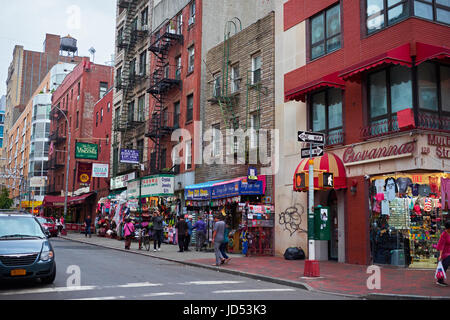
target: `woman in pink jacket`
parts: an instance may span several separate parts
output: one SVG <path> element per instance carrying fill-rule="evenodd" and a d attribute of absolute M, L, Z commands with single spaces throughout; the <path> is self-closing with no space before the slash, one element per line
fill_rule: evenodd
<path fill-rule="evenodd" d="M 125 249 L 128 250 L 130 250 L 131 241 L 134 235 L 135 231 L 134 225 L 128 217 L 125 221 L 124 228 L 125 245 Z"/>
<path fill-rule="evenodd" d="M 441 261 L 444 269 L 445 273 L 450 265 L 450 220 L 449 220 L 445 222 L 445 229 L 446 229 L 441 235 L 440 239 L 438 243 L 437 248 L 440 252 L 439 261 Z M 443 286 L 448 286 L 444 281 L 444 279 L 438 279 L 437 284 Z"/>

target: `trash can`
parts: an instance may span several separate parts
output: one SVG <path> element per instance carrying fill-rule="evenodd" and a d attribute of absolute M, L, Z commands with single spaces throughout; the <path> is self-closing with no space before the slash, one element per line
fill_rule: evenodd
<path fill-rule="evenodd" d="M 391 250 L 391 265 L 401 266 L 405 266 L 406 264 L 405 258 L 405 254 L 403 249 L 399 249 L 401 250 Z"/>

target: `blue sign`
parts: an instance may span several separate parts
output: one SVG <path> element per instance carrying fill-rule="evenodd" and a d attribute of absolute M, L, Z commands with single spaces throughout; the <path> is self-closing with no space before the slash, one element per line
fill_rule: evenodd
<path fill-rule="evenodd" d="M 240 185 L 240 181 L 235 181 L 233 182 L 217 186 L 213 186 L 212 188 L 211 195 L 211 199 L 216 199 L 232 197 L 237 196 L 239 195 Z"/>
<path fill-rule="evenodd" d="M 242 195 L 260 195 L 264 194 L 263 189 L 263 181 L 258 181 L 251 183 L 241 181 L 240 184 L 240 190 L 239 194 Z"/>
<path fill-rule="evenodd" d="M 120 154 L 120 162 L 122 163 L 139 164 L 140 162 L 140 154 L 139 150 L 121 149 Z"/>
<path fill-rule="evenodd" d="M 213 185 L 217 183 L 223 182 L 223 180 L 219 180 L 221 181 L 214 181 L 193 185 L 187 186 L 185 189 L 185 199 L 188 200 L 200 201 L 205 200 L 210 200 L 211 198 L 211 190 Z"/>

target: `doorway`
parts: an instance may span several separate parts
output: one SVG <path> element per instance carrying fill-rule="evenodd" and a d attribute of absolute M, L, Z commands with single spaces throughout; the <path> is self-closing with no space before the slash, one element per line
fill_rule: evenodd
<path fill-rule="evenodd" d="M 329 260 L 338 261 L 338 236 L 339 234 L 338 215 L 337 195 L 335 190 L 331 190 L 328 197 L 327 205 L 330 209 L 329 215 L 330 223 L 330 240 L 328 246 L 328 251 Z"/>

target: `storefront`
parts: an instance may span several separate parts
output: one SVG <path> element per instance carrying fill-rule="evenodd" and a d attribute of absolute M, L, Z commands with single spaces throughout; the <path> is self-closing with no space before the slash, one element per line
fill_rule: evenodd
<path fill-rule="evenodd" d="M 274 208 L 272 203 L 264 203 L 264 200 L 269 199 L 264 197 L 266 186 L 266 176 L 258 176 L 256 181 L 250 181 L 247 176 L 225 181 L 214 181 L 190 186 L 186 187 L 185 194 L 187 214 L 192 215 L 194 223 L 198 218 L 198 216 L 202 216 L 207 225 L 207 238 L 209 246 L 212 238 L 214 223 L 214 215 L 220 214 L 223 215 L 230 231 L 228 249 L 229 252 L 243 252 L 244 254 L 261 255 L 274 255 L 273 244 Z"/>
<path fill-rule="evenodd" d="M 314 238 L 315 242 L 315 256 L 317 260 L 336 260 L 340 262 L 345 262 L 345 232 L 346 228 L 345 223 L 345 193 L 347 189 L 347 179 L 345 167 L 341 159 L 333 153 L 327 153 L 322 156 L 313 158 L 314 176 L 314 206 L 326 211 L 326 218 L 320 219 L 316 218 L 314 223 L 320 226 Z M 300 162 L 295 171 L 294 176 L 294 191 L 301 192 L 306 192 L 310 189 L 308 188 L 309 174 L 309 159 L 305 159 Z M 308 225 L 308 229 L 312 228 L 316 228 L 316 225 Z M 314 232 L 308 230 L 310 237 Z"/>
<path fill-rule="evenodd" d="M 435 268 L 439 252 L 435 249 L 445 222 L 449 219 L 449 204 L 443 200 L 447 192 L 447 184 L 450 178 L 450 158 L 447 154 L 450 147 L 450 140 L 448 136 L 436 134 L 414 133 L 348 146 L 340 150 L 352 191 L 347 197 L 347 201 L 361 207 L 361 210 L 356 211 L 349 208 L 346 213 L 347 221 L 357 220 L 361 230 L 348 229 L 347 238 L 351 240 L 361 239 L 358 252 L 355 245 L 348 249 L 349 262 L 353 263 L 352 259 L 360 259 L 366 263 L 414 268 Z"/>

